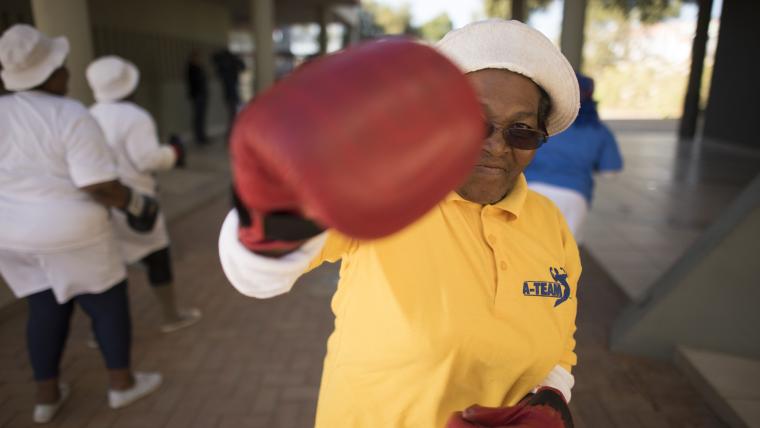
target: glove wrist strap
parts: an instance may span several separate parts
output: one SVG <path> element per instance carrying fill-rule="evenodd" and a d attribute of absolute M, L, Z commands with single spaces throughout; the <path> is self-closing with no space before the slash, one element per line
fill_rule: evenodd
<path fill-rule="evenodd" d="M 257 211 L 249 211 L 233 191 L 233 202 L 239 217 L 238 239 L 248 249 L 255 252 L 268 252 L 272 251 L 285 252 L 294 250 L 298 248 L 309 239 L 322 233 L 324 229 L 315 223 L 293 212 L 281 212 L 261 213 Z"/>
<path fill-rule="evenodd" d="M 141 215 L 145 207 L 145 201 L 142 195 L 130 189 L 129 199 L 125 208 L 124 211 L 132 215 L 137 216 Z"/>
<path fill-rule="evenodd" d="M 526 406 L 536 406 L 543 405 L 551 408 L 559 413 L 563 421 L 565 428 L 574 428 L 574 424 L 572 418 L 569 407 L 562 394 L 560 391 L 552 387 L 542 386 L 535 393 L 524 400 Z"/>

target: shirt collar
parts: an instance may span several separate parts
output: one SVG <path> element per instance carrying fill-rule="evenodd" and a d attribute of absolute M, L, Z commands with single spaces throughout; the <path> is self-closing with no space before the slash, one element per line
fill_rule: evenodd
<path fill-rule="evenodd" d="M 511 191 L 501 200 L 491 205 L 496 208 L 509 213 L 513 215 L 515 219 L 518 218 L 523 207 L 528 193 L 528 185 L 523 173 L 516 179 L 515 184 Z M 458 201 L 472 203 L 472 202 L 466 200 L 454 191 L 449 194 L 445 199 L 446 202 L 453 201 Z"/>

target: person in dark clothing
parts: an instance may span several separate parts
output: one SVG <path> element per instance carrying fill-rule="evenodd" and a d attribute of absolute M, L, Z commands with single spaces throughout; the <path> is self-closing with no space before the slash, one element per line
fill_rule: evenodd
<path fill-rule="evenodd" d="M 187 84 L 188 94 L 192 104 L 192 120 L 196 144 L 205 144 L 209 141 L 206 132 L 206 116 L 208 97 L 207 76 L 202 64 L 200 53 L 196 48 L 190 53 L 187 69 Z"/>
<path fill-rule="evenodd" d="M 214 65 L 218 76 L 222 84 L 223 94 L 225 103 L 228 113 L 228 135 L 240 104 L 239 87 L 239 73 L 245 69 L 245 65 L 240 58 L 225 48 L 216 52 L 213 56 Z"/>

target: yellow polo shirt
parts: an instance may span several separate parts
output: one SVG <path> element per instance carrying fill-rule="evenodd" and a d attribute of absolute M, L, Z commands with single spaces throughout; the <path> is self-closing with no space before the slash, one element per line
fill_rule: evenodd
<path fill-rule="evenodd" d="M 529 190 L 522 175 L 510 195 L 494 205 L 479 205 L 452 194 L 421 219 L 400 232 L 379 241 L 359 242 L 331 232 L 321 254 L 312 263 L 312 268 L 326 261 L 342 260 L 338 288 L 331 305 L 336 318 L 335 329 L 328 341 L 316 419 L 316 427 L 443 427 L 451 413 L 475 403 L 487 406 L 513 405 L 543 380 L 557 363 L 569 370 L 576 363 L 574 334 L 577 305 L 576 293 L 581 267 L 576 244 L 558 209 L 547 199 Z"/>

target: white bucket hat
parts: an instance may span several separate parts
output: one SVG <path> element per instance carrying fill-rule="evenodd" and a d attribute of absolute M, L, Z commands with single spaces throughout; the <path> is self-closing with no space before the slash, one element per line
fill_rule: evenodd
<path fill-rule="evenodd" d="M 518 21 L 510 21 L 499 19 L 490 19 L 469 24 L 461 28 L 448 32 L 435 46 L 466 73 L 487 69 L 506 69 L 529 78 L 547 92 L 552 102 L 552 107 L 547 122 L 547 131 L 549 135 L 554 135 L 566 129 L 576 118 L 580 102 L 578 83 L 574 70 L 565 57 L 553 43 L 540 32 Z"/>
<path fill-rule="evenodd" d="M 87 80 L 94 94 L 94 98 L 99 102 L 107 102 L 120 100 L 126 97 L 136 90 L 139 81 L 139 71 L 133 63 L 117 56 L 105 56 L 94 61 L 87 67 L 86 74 Z"/>
<path fill-rule="evenodd" d="M 50 38 L 33 27 L 25 24 L 16 24 L 4 32 L 0 39 L 0 63 L 2 67 L 0 74 L 6 89 L 13 91 L 31 89 L 45 82 L 55 70 L 62 66 L 69 52 L 69 43 L 65 37 Z"/>

